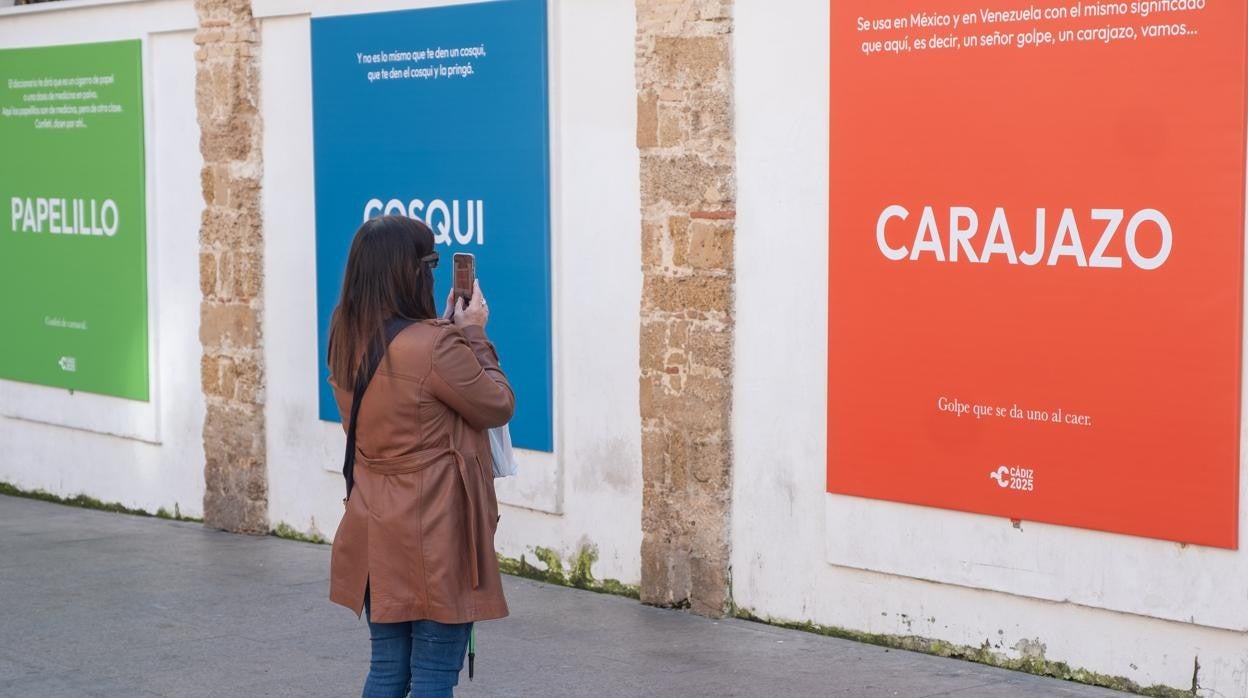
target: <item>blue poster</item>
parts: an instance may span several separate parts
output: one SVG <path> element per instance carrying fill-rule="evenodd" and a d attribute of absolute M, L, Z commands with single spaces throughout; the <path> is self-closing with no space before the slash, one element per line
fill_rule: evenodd
<path fill-rule="evenodd" d="M 339 420 L 326 369 L 329 318 L 338 299 L 348 249 L 354 232 L 366 218 L 395 213 L 421 219 L 434 230 L 442 260 L 437 270 L 439 310 L 450 288 L 451 256 L 458 251 L 476 255 L 478 275 L 491 307 L 489 332 L 518 399 L 510 433 L 517 448 L 552 451 L 552 394 L 549 157 L 546 0 L 499 0 L 483 3 L 394 12 L 317 18 L 311 22 L 318 314 L 320 351 L 320 418 Z"/>

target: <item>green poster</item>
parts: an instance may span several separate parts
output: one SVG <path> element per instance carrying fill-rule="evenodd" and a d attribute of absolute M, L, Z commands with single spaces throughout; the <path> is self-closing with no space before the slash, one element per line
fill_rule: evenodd
<path fill-rule="evenodd" d="M 144 138 L 140 41 L 0 50 L 0 378 L 146 401 L 149 397 Z"/>

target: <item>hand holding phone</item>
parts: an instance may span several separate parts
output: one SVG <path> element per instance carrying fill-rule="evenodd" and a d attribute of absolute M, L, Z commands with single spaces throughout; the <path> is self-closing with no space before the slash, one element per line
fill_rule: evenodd
<path fill-rule="evenodd" d="M 488 321 L 489 315 L 488 305 L 480 287 L 479 281 L 475 281 L 472 299 L 469 303 L 465 304 L 462 298 L 456 298 L 452 319 L 455 325 L 462 327 L 472 325 L 484 328 Z"/>

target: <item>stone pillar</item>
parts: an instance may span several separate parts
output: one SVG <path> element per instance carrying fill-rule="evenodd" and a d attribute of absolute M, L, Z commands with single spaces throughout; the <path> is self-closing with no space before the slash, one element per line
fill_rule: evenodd
<path fill-rule="evenodd" d="M 261 533 L 268 532 L 264 394 L 264 364 L 262 348 L 263 227 L 261 216 L 261 120 L 259 112 L 258 26 L 252 15 L 250 0 L 195 0 L 200 25 L 196 34 L 196 94 L 201 153 L 204 161 L 201 178 L 205 206 L 200 229 L 202 384 L 207 406 L 203 437 L 206 458 L 204 512 L 206 525 L 238 532 Z"/>
<path fill-rule="evenodd" d="M 643 272 L 640 384 L 643 451 L 642 601 L 652 604 L 692 608 L 697 614 L 723 615 L 730 606 L 731 415 L 735 206 L 735 146 L 732 122 L 732 0 L 637 0 L 638 147 L 640 151 Z"/>

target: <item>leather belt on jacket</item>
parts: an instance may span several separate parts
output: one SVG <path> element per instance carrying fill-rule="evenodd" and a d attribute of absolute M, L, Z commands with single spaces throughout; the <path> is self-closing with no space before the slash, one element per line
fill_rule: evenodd
<path fill-rule="evenodd" d="M 466 510 L 468 522 L 468 542 L 473 589 L 479 588 L 480 582 L 477 539 L 478 505 L 469 483 L 468 466 L 462 454 L 450 445 L 448 439 L 448 446 L 428 449 L 396 457 L 383 459 L 369 458 L 357 449 L 356 454 L 356 464 L 380 475 L 397 475 L 415 473 L 437 464 L 445 457 L 450 456 L 455 462 L 465 494 L 467 505 Z"/>

